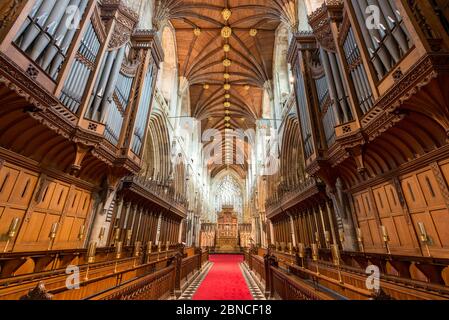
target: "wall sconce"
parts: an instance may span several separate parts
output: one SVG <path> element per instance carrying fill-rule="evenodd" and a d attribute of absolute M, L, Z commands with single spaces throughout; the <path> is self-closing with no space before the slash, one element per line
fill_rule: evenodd
<path fill-rule="evenodd" d="M 80 227 L 78 235 L 78 240 L 81 241 L 84 239 L 85 231 L 85 226 L 84 225 L 80 226 Z"/>
<path fill-rule="evenodd" d="M 305 251 L 305 247 L 303 243 L 299 243 L 298 246 L 298 254 L 301 259 L 301 267 L 304 268 L 304 259 L 306 254 Z"/>
<path fill-rule="evenodd" d="M 330 248 L 331 238 L 330 232 L 329 231 L 325 231 L 325 235 L 326 247 L 329 248 Z"/>
<path fill-rule="evenodd" d="M 103 227 L 100 229 L 99 237 L 98 237 L 101 242 L 103 240 L 105 235 L 106 229 L 107 228 Z"/>
<path fill-rule="evenodd" d="M 362 230 L 359 228 L 357 228 L 357 240 L 359 244 L 361 251 L 364 252 L 363 237 Z"/>
<path fill-rule="evenodd" d="M 84 280 L 87 281 L 88 279 L 90 264 L 95 262 L 96 252 L 97 243 L 95 242 L 90 242 L 88 247 L 87 256 L 87 267 L 86 274 Z"/>
<path fill-rule="evenodd" d="M 339 233 L 339 239 L 342 244 L 345 242 L 345 234 L 344 230 L 341 230 L 340 228 Z"/>
<path fill-rule="evenodd" d="M 418 225 L 420 233 L 420 239 L 421 241 L 426 247 L 427 252 L 429 257 L 431 257 L 430 248 L 429 249 L 430 238 L 423 222 L 418 222 Z"/>
<path fill-rule="evenodd" d="M 152 250 L 152 245 L 153 247 L 152 241 L 148 241 L 147 244 L 147 263 L 149 263 L 151 258 Z"/>
<path fill-rule="evenodd" d="M 123 241 L 122 243 L 121 241 L 116 243 L 115 254 L 116 259 L 120 259 L 122 257 L 123 243 Z"/>
<path fill-rule="evenodd" d="M 127 245 L 129 246 L 131 241 L 132 235 L 132 230 L 130 229 L 128 230 L 127 231 L 126 235 Z"/>
<path fill-rule="evenodd" d="M 115 264 L 114 273 L 116 273 L 117 272 L 118 260 L 121 259 L 122 256 L 123 242 L 118 242 L 116 243 L 115 252 L 115 256 L 116 260 Z"/>
<path fill-rule="evenodd" d="M 118 242 L 120 239 L 121 232 L 120 228 L 115 228 L 114 231 L 114 242 Z"/>
<path fill-rule="evenodd" d="M 319 257 L 319 252 L 318 245 L 316 244 L 312 244 L 312 258 L 316 265 L 317 275 L 319 275 L 320 274 L 319 269 L 318 263 Z"/>
<path fill-rule="evenodd" d="M 334 265 L 336 266 L 338 270 L 339 280 L 340 283 L 343 283 L 340 267 L 341 263 L 341 258 L 339 248 L 337 244 L 333 244 L 332 247 L 331 252 L 332 250 L 332 256 Z"/>
<path fill-rule="evenodd" d="M 49 235 L 50 243 L 48 249 L 49 250 L 51 249 L 55 240 L 59 225 L 59 223 L 55 222 L 57 223 L 53 223 L 51 228 L 50 231 Z"/>
<path fill-rule="evenodd" d="M 19 228 L 20 220 L 20 218 L 16 217 L 11 221 L 11 223 L 8 230 L 7 237 L 7 241 L 3 252 L 6 252 L 9 244 L 11 240 L 15 237 Z"/>
<path fill-rule="evenodd" d="M 315 233 L 315 241 L 318 245 L 319 247 L 320 245 L 320 240 L 319 233 L 317 230 Z"/>
<path fill-rule="evenodd" d="M 134 257 L 140 257 L 141 253 L 141 249 L 142 243 L 139 241 L 137 241 L 134 246 Z"/>
<path fill-rule="evenodd" d="M 392 254 L 391 253 L 389 246 L 390 236 L 389 238 L 388 232 L 385 226 L 383 224 L 381 227 L 382 235 L 382 237 L 387 249 L 388 254 Z"/>
<path fill-rule="evenodd" d="M 94 263 L 95 261 L 96 252 L 97 244 L 96 242 L 93 242 L 89 243 L 87 255 L 88 261 L 88 263 Z"/>

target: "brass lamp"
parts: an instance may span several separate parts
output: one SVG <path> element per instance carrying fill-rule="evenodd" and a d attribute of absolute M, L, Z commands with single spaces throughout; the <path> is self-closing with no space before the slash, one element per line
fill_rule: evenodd
<path fill-rule="evenodd" d="M 345 241 L 345 234 L 344 230 L 341 230 L 340 228 L 339 233 L 339 239 L 341 243 L 344 243 Z"/>
<path fill-rule="evenodd" d="M 142 243 L 139 241 L 138 240 L 135 244 L 134 249 L 134 257 L 140 257 L 141 253 L 141 249 Z"/>
<path fill-rule="evenodd" d="M 319 233 L 317 230 L 315 233 L 315 242 L 319 245 L 320 244 L 320 240 Z"/>
<path fill-rule="evenodd" d="M 120 236 L 121 232 L 120 228 L 115 228 L 114 233 L 114 241 L 117 242 L 120 240 Z"/>
<path fill-rule="evenodd" d="M 319 254 L 318 245 L 316 244 L 312 244 L 312 257 L 313 261 L 317 262 L 319 258 Z"/>
<path fill-rule="evenodd" d="M 418 222 L 418 225 L 420 233 L 420 239 L 421 241 L 425 246 L 429 257 L 431 257 L 430 248 L 429 249 L 430 238 L 423 222 Z"/>
<path fill-rule="evenodd" d="M 120 259 L 122 257 L 123 243 L 123 241 L 122 243 L 121 241 L 116 243 L 115 251 L 115 255 L 116 259 Z"/>
<path fill-rule="evenodd" d="M 149 263 L 151 258 L 152 250 L 152 245 L 153 247 L 152 241 L 148 241 L 147 244 L 147 263 Z"/>
<path fill-rule="evenodd" d="M 325 235 L 326 247 L 329 248 L 330 246 L 331 240 L 331 236 L 329 231 L 325 231 Z"/>
<path fill-rule="evenodd" d="M 359 244 L 361 251 L 364 252 L 363 237 L 362 230 L 359 228 L 357 228 L 357 240 Z"/>
<path fill-rule="evenodd" d="M 339 282 L 342 283 L 343 283 L 340 267 L 340 260 L 341 260 L 339 248 L 337 244 L 333 244 L 331 248 L 333 261 L 334 265 L 338 268 Z"/>
<path fill-rule="evenodd" d="M 104 238 L 106 232 L 106 228 L 104 227 L 103 226 L 100 230 L 99 237 L 98 237 L 101 242 Z"/>
<path fill-rule="evenodd" d="M 318 276 L 320 274 L 319 269 L 318 263 L 319 257 L 319 249 L 317 244 L 313 244 L 311 245 L 312 249 L 312 258 L 316 265 L 316 270 Z"/>
<path fill-rule="evenodd" d="M 6 252 L 9 244 L 11 240 L 15 237 L 19 228 L 20 220 L 20 218 L 16 217 L 11 221 L 11 223 L 8 230 L 7 237 L 7 241 L 3 252 Z"/>
<path fill-rule="evenodd" d="M 51 229 L 50 228 L 49 238 L 53 240 L 54 239 L 56 238 L 56 234 L 58 229 L 59 224 L 57 223 L 53 223 Z"/>
<path fill-rule="evenodd" d="M 420 222 L 418 222 L 418 226 L 420 230 L 420 236 L 421 242 L 423 242 L 424 243 L 429 241 L 429 239 L 424 223 Z"/>
<path fill-rule="evenodd" d="M 85 226 L 83 225 L 81 225 L 79 231 L 78 236 L 78 240 L 81 241 L 84 239 L 85 231 Z"/>
<path fill-rule="evenodd" d="M 392 254 L 391 253 L 389 246 L 390 238 L 388 234 L 387 228 L 383 225 L 381 227 L 382 237 L 384 242 L 387 249 L 388 254 Z"/>
<path fill-rule="evenodd" d="M 335 266 L 339 266 L 340 264 L 340 253 L 338 245 L 334 244 L 331 248 L 332 254 L 333 262 Z"/>
<path fill-rule="evenodd" d="M 86 274 L 84 280 L 87 281 L 89 276 L 89 272 L 90 264 L 95 262 L 96 251 L 97 243 L 95 242 L 90 242 L 88 247 L 87 256 L 87 267 Z"/>
<path fill-rule="evenodd" d="M 118 260 L 121 259 L 122 256 L 123 242 L 119 241 L 121 242 L 117 242 L 115 248 L 115 256 L 116 260 L 114 269 L 114 273 L 116 273 L 117 272 Z"/>
<path fill-rule="evenodd" d="M 95 260 L 97 244 L 96 242 L 90 242 L 88 248 L 87 256 L 88 260 L 88 264 L 96 262 L 95 261 Z"/>
<path fill-rule="evenodd" d="M 53 223 L 51 228 L 50 231 L 49 235 L 50 243 L 48 249 L 49 250 L 50 250 L 55 240 L 57 233 L 59 225 L 59 223 L 55 222 L 57 223 Z"/>
<path fill-rule="evenodd" d="M 305 249 L 305 247 L 303 243 L 299 243 L 298 246 L 298 254 L 301 259 L 301 267 L 304 268 Z"/>
<path fill-rule="evenodd" d="M 126 235 L 127 245 L 129 246 L 131 241 L 132 235 L 132 230 L 130 229 L 128 230 L 127 231 Z"/>

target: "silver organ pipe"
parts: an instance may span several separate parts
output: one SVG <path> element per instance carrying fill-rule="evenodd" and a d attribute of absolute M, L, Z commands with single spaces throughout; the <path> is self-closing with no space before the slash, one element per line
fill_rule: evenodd
<path fill-rule="evenodd" d="M 97 34 L 91 22 L 89 24 L 86 31 L 81 41 L 77 56 L 72 65 L 68 76 L 63 88 L 60 98 L 61 102 L 71 111 L 74 113 L 78 112 L 80 105 L 86 89 L 87 84 L 92 72 L 100 50 L 101 44 Z"/>
<path fill-rule="evenodd" d="M 153 93 L 153 64 L 150 64 L 141 92 L 142 96 L 139 105 L 134 132 L 131 149 L 136 155 L 140 155 L 141 151 L 142 151 L 143 141 L 146 129 L 147 122 L 150 111 L 151 104 L 151 100 Z"/>
<path fill-rule="evenodd" d="M 104 122 L 108 115 L 109 110 L 110 110 L 109 106 L 111 105 L 114 91 L 119 75 L 125 55 L 126 48 L 125 46 L 117 50 L 118 51 L 112 67 L 104 92 L 103 100 L 102 100 L 99 121 Z"/>
<path fill-rule="evenodd" d="M 315 80 L 315 84 L 319 101 L 319 105 L 322 116 L 322 121 L 327 143 L 328 146 L 330 146 L 335 142 L 336 138 L 335 127 L 337 123 L 336 123 L 334 111 L 335 106 L 333 104 L 327 105 L 328 101 L 330 101 L 330 96 L 328 82 L 325 75 L 320 78 Z"/>
<path fill-rule="evenodd" d="M 343 47 L 345 53 L 345 57 L 348 63 L 350 69 L 349 71 L 355 88 L 358 101 L 360 108 L 364 114 L 368 112 L 374 105 L 374 100 L 372 92 L 370 86 L 367 74 L 361 59 L 360 52 L 357 46 L 352 28 L 350 28 L 346 39 L 345 40 Z"/>
<path fill-rule="evenodd" d="M 106 85 L 114 62 L 117 54 L 117 50 L 112 51 L 108 51 L 103 58 L 103 60 L 99 75 L 97 78 L 91 98 L 90 108 L 88 111 L 88 117 L 93 120 L 99 121 L 99 116 L 98 111 L 104 95 Z"/>
<path fill-rule="evenodd" d="M 25 22 L 20 29 L 16 37 L 15 41 L 22 51 L 26 52 L 32 60 L 38 63 L 54 80 L 58 75 L 61 67 L 66 58 L 66 54 L 72 42 L 77 30 L 78 26 L 73 24 L 76 19 L 76 15 L 82 16 L 88 4 L 88 0 L 36 0 L 35 4 L 29 14 Z"/>
<path fill-rule="evenodd" d="M 105 138 L 114 145 L 117 145 L 119 141 L 124 119 L 124 115 L 128 107 L 134 78 L 133 76 L 129 76 L 122 72 L 123 63 L 127 60 L 127 46 L 124 46 L 117 50 L 108 51 L 105 55 L 101 64 L 101 68 L 98 76 L 95 82 L 87 113 L 87 117 L 95 121 L 105 123 Z"/>
<path fill-rule="evenodd" d="M 403 22 L 402 18 L 393 1 L 375 0 L 352 0 L 352 4 L 354 8 L 357 20 L 361 28 L 361 34 L 365 44 L 371 57 L 371 61 L 377 73 L 379 79 L 381 79 L 390 71 L 411 48 L 410 37 L 408 31 Z M 368 6 L 374 6 L 379 9 L 379 26 L 376 28 L 367 28 L 366 23 L 369 13 L 366 12 Z"/>
<path fill-rule="evenodd" d="M 301 124 L 301 128 L 304 146 L 305 158 L 308 159 L 314 152 L 314 148 L 313 144 L 311 127 L 309 121 L 311 120 L 308 109 L 306 97 L 306 92 L 304 80 L 301 70 L 297 69 L 297 75 L 296 88 L 298 100 L 299 115 L 298 116 L 300 120 Z"/>

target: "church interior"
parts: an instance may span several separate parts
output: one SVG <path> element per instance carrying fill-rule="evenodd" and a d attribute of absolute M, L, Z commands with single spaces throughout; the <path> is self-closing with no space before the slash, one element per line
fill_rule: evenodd
<path fill-rule="evenodd" d="M 449 300 L 449 0 L 1 0 L 0 5 L 0 300 L 430 300 Z"/>

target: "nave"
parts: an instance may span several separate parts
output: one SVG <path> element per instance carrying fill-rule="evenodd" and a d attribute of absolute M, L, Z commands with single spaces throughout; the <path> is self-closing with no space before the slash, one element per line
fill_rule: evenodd
<path fill-rule="evenodd" d="M 449 35 L 449 0 L 378 0 L 0 0 L 0 300 L 212 300 L 449 300 Z"/>

